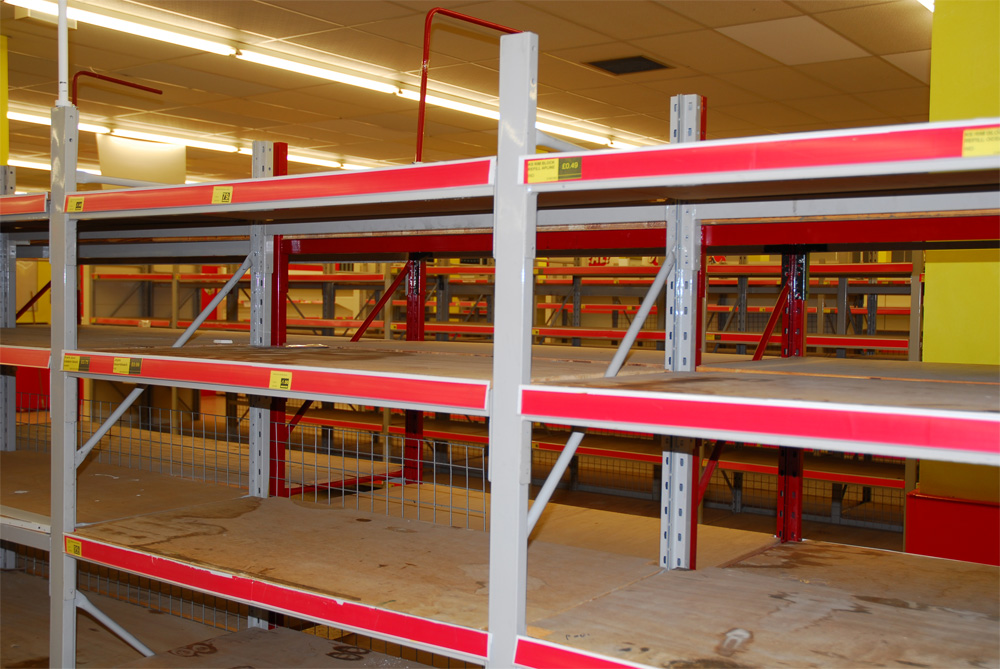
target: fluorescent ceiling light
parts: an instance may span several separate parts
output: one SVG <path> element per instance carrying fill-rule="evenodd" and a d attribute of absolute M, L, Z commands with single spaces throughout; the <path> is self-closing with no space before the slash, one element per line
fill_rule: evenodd
<path fill-rule="evenodd" d="M 216 151 L 231 153 L 237 153 L 239 149 L 234 145 L 230 145 L 185 138 L 176 137 L 156 134 L 123 129 L 113 129 L 111 135 L 134 139 L 180 145 Z"/>
<path fill-rule="evenodd" d="M 157 40 L 227 56 L 235 54 L 236 49 L 228 45 L 150 26 L 71 7 L 67 11 L 67 18 L 80 22 Z M 30 10 L 52 15 L 58 16 L 58 7 L 56 3 L 39 0 L 5 0 L 8 4 Z"/>
<path fill-rule="evenodd" d="M 286 159 L 290 162 L 293 162 L 320 166 L 332 168 L 342 168 L 342 163 L 338 161 L 299 155 L 288 154 Z"/>
<path fill-rule="evenodd" d="M 399 90 L 397 86 L 374 80 L 299 62 L 271 56 L 257 52 L 245 50 L 239 50 L 234 53 L 239 59 L 267 66 L 338 82 L 388 94 L 395 94 Z"/>
<path fill-rule="evenodd" d="M 44 116 L 29 114 L 13 111 L 7 111 L 7 119 L 49 126 L 51 123 L 51 119 Z M 101 134 L 106 134 L 111 130 L 104 126 L 79 122 L 78 125 L 79 130 Z"/>
<path fill-rule="evenodd" d="M 8 161 L 8 165 L 16 167 L 20 167 L 28 169 L 32 169 L 44 171 L 51 171 L 51 164 L 34 161 L 25 160 L 10 158 Z M 92 168 L 85 168 L 77 167 L 77 171 L 84 172 L 91 174 L 99 175 L 101 174 L 100 170 Z"/>
<path fill-rule="evenodd" d="M 612 142 L 609 138 L 596 135 L 568 128 L 557 126 L 542 122 L 536 122 L 536 128 L 545 132 L 563 136 L 605 146 L 610 146 Z"/>
<path fill-rule="evenodd" d="M 439 97 L 427 94 L 425 97 L 427 104 L 446 108 L 495 120 L 499 120 L 499 113 L 496 109 L 491 109 Z M 420 97 L 418 92 L 404 89 L 399 89 L 398 96 L 415 101 L 419 101 Z"/>
<path fill-rule="evenodd" d="M 47 163 L 10 158 L 7 161 L 9 166 L 19 167 L 23 168 L 47 171 L 51 171 L 51 165 Z"/>

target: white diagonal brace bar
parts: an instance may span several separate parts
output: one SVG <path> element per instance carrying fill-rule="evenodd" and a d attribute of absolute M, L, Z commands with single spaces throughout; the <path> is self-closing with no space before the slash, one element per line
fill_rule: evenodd
<path fill-rule="evenodd" d="M 666 257 L 652 284 L 615 353 L 604 374 L 604 378 L 613 378 L 620 371 L 633 344 L 646 319 L 651 311 L 665 284 L 668 276 L 673 270 L 676 255 L 671 251 Z M 528 513 L 528 531 L 530 535 L 576 452 L 586 432 L 582 430 L 574 430 L 567 441 L 556 462 L 538 493 Z"/>
<path fill-rule="evenodd" d="M 188 327 L 172 345 L 172 348 L 179 348 L 183 346 L 217 307 L 250 268 L 253 256 L 248 256 L 240 267 Z M 116 409 L 104 422 L 90 438 L 87 443 L 76 452 L 76 466 L 79 467 L 96 445 L 107 433 L 111 428 L 132 405 L 147 387 L 141 386 L 132 390 Z"/>
<path fill-rule="evenodd" d="M 81 609 L 91 615 L 136 650 L 146 657 L 151 657 L 156 653 L 120 625 L 99 609 L 81 592 L 77 590 L 75 603 L 77 608 Z"/>

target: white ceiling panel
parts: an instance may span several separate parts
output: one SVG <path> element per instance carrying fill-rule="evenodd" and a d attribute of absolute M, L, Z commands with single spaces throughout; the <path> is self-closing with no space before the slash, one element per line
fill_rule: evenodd
<path fill-rule="evenodd" d="M 616 0 L 611 4 L 604 2 L 578 2 L 568 3 L 552 2 L 536 3 L 537 7 L 543 11 L 573 22 L 584 27 L 620 40 L 628 40 L 695 30 L 703 26 L 654 2 L 645 0 Z M 615 12 L 615 21 L 608 21 L 609 10 Z"/>
<path fill-rule="evenodd" d="M 930 84 L 930 78 L 931 52 L 928 48 L 927 50 L 904 53 L 889 54 L 882 56 L 883 59 L 925 84 Z"/>
<path fill-rule="evenodd" d="M 877 119 L 884 114 L 877 109 L 871 106 L 852 95 L 839 95 L 827 97 L 802 99 L 785 102 L 788 106 L 825 121 L 834 122 L 853 121 Z"/>
<path fill-rule="evenodd" d="M 863 57 L 871 54 L 807 15 L 770 21 L 719 28 L 719 32 L 750 47 L 785 65 L 796 65 Z"/>
<path fill-rule="evenodd" d="M 759 71 L 755 71 L 748 73 L 741 73 L 734 84 L 717 77 L 707 76 L 688 77 L 659 82 L 649 82 L 646 86 L 670 96 L 681 94 L 695 94 L 705 96 L 709 109 L 717 106 L 724 106 L 736 104 L 744 104 L 763 101 L 767 96 L 755 87 L 751 90 L 740 85 L 742 77 L 755 74 Z"/>
<path fill-rule="evenodd" d="M 930 37 L 933 15 L 917 2 L 910 0 L 898 0 L 893 2 L 849 8 L 817 14 L 815 19 L 872 53 L 878 55 L 931 49 Z M 1000 16 L 1000 7 L 997 12 Z"/>
<path fill-rule="evenodd" d="M 745 0 L 661 0 L 659 4 L 704 26 L 712 28 L 784 18 L 798 15 L 802 13 L 790 3 L 776 1 L 764 2 L 749 2 Z"/>
<path fill-rule="evenodd" d="M 840 91 L 831 86 L 790 68 L 779 67 L 745 72 L 720 74 L 719 78 L 733 85 L 753 91 L 762 97 L 774 100 L 788 100 L 833 95 Z"/>
<path fill-rule="evenodd" d="M 852 93 L 910 88 L 916 86 L 921 86 L 922 82 L 907 74 L 880 58 L 875 57 L 802 65 L 795 68 L 800 72 L 844 91 Z"/>
<path fill-rule="evenodd" d="M 636 40 L 632 42 L 655 56 L 663 57 L 665 64 L 687 67 L 696 73 L 713 74 L 723 72 L 737 72 L 776 66 L 776 61 L 718 32 L 709 30 L 702 30 L 689 33 Z"/>

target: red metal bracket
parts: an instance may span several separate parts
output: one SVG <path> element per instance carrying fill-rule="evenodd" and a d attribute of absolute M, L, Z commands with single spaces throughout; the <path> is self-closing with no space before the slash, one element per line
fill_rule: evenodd
<path fill-rule="evenodd" d="M 425 20 L 420 91 L 418 106 L 418 121 L 415 160 L 418 163 L 422 162 L 422 158 L 425 118 L 431 31 L 434 16 L 438 14 L 453 18 L 508 34 L 523 32 L 503 25 L 469 16 L 452 10 L 437 7 L 428 11 Z"/>
<path fill-rule="evenodd" d="M 78 78 L 82 76 L 90 77 L 116 84 L 149 92 L 160 95 L 164 94 L 162 90 L 138 84 L 124 80 L 88 71 L 82 70 L 75 73 L 72 80 L 71 91 L 71 101 L 74 106 L 77 106 L 78 96 Z"/>
<path fill-rule="evenodd" d="M 403 280 L 407 277 L 413 266 L 413 261 L 409 261 L 403 268 L 391 284 L 385 291 L 365 320 L 351 339 L 352 342 L 359 341 L 380 312 L 384 308 L 385 304 L 391 300 L 392 296 Z"/>

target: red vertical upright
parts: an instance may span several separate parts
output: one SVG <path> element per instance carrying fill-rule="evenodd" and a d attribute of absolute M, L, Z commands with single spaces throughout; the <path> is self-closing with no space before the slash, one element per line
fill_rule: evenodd
<path fill-rule="evenodd" d="M 783 293 L 787 288 L 787 299 L 784 309 L 784 326 L 782 332 L 782 357 L 800 357 L 805 355 L 806 322 L 807 314 L 806 306 L 808 287 L 808 253 L 793 253 L 782 255 Z M 782 543 L 790 541 L 801 541 L 802 535 L 803 453 L 802 449 L 790 447 L 779 447 L 778 460 L 777 536 Z"/>
<path fill-rule="evenodd" d="M 411 267 L 407 277 L 406 300 L 406 340 L 411 341 L 423 341 L 426 294 L 426 261 L 418 256 L 412 256 L 410 260 Z M 423 434 L 423 412 L 418 410 L 405 410 L 405 424 L 403 476 L 406 483 L 419 483 L 421 479 L 421 461 Z"/>
<path fill-rule="evenodd" d="M 287 338 L 287 312 L 289 260 L 281 235 L 275 235 L 273 243 L 273 265 L 271 305 L 271 346 L 279 347 L 285 345 Z M 287 497 L 286 474 L 285 466 L 286 458 L 285 451 L 290 431 L 286 423 L 286 398 L 275 397 L 271 399 L 270 416 L 270 454 L 271 462 L 269 488 L 269 496 Z"/>

